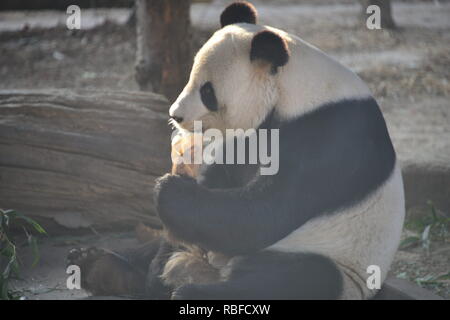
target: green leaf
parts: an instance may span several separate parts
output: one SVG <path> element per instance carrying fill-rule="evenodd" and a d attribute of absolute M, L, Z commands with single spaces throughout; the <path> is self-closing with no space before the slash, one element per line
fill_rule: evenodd
<path fill-rule="evenodd" d="M 25 221 L 31 225 L 32 225 L 34 229 L 38 232 L 42 234 L 47 234 L 46 232 L 37 222 L 30 218 L 20 214 L 17 214 L 17 218 Z"/>
<path fill-rule="evenodd" d="M 23 228 L 29 245 L 30 245 L 33 252 L 34 258 L 32 265 L 34 267 L 39 262 L 40 257 L 37 240 L 25 227 L 25 225 L 29 225 L 36 231 L 41 234 L 47 234 L 45 230 L 36 221 L 13 210 L 6 210 L 0 209 L 0 258 L 6 259 L 6 265 L 3 270 L 0 270 L 0 299 L 17 299 L 21 297 L 9 288 L 9 283 L 10 279 L 20 277 L 19 268 L 19 258 L 16 251 L 16 245 L 11 240 L 7 231 L 7 229 L 14 220 L 22 220 L 26 223 L 19 223 Z"/>
<path fill-rule="evenodd" d="M 33 252 L 34 258 L 32 265 L 32 267 L 36 266 L 40 259 L 40 255 L 36 238 L 31 235 L 30 235 L 29 239 L 29 243 L 31 247 Z"/>
<path fill-rule="evenodd" d="M 9 223 L 10 219 L 8 215 L 6 214 L 4 214 L 3 217 L 4 221 L 3 224 L 4 228 L 8 228 L 9 227 Z"/>
<path fill-rule="evenodd" d="M 0 300 L 9 300 L 8 282 L 8 281 L 6 278 L 5 279 L 1 273 L 0 275 Z"/>
<path fill-rule="evenodd" d="M 436 277 L 435 281 L 445 281 L 450 280 L 450 272 L 448 272 L 448 273 L 440 275 Z"/>
<path fill-rule="evenodd" d="M 401 241 L 400 245 L 400 249 L 404 249 L 415 246 L 420 245 L 418 244 L 422 241 L 421 240 L 419 237 L 415 236 L 412 236 L 408 237 L 402 241 Z"/>
<path fill-rule="evenodd" d="M 435 207 L 432 201 L 428 201 L 427 203 L 430 208 L 432 219 L 432 224 L 433 224 L 439 221 L 438 217 Z"/>
<path fill-rule="evenodd" d="M 429 250 L 430 244 L 430 236 L 429 238 L 430 233 L 431 225 L 427 225 L 422 233 L 421 238 L 422 245 L 425 250 Z"/>
<path fill-rule="evenodd" d="M 426 275 L 426 276 L 419 278 L 417 278 L 415 279 L 416 283 L 420 285 L 420 284 L 427 283 L 431 283 L 435 282 L 435 277 L 432 275 Z"/>
<path fill-rule="evenodd" d="M 10 278 L 12 272 L 14 268 L 13 268 L 15 261 L 15 259 L 10 259 L 8 263 L 3 271 L 2 276 L 6 279 Z"/>
<path fill-rule="evenodd" d="M 16 252 L 16 247 L 10 242 L 8 242 L 1 252 L 1 255 L 7 258 L 8 262 L 5 268 L 2 273 L 2 276 L 6 279 L 10 278 L 11 273 L 17 273 L 18 269 L 17 259 Z"/>
<path fill-rule="evenodd" d="M 439 276 L 429 275 L 419 278 L 418 277 L 415 281 L 419 284 L 434 284 L 450 280 L 450 272 L 447 272 L 449 273 L 438 275 Z"/>
<path fill-rule="evenodd" d="M 5 246 L 0 252 L 1 255 L 9 259 L 10 259 L 14 256 L 15 252 L 15 247 L 11 242 L 7 241 Z"/>

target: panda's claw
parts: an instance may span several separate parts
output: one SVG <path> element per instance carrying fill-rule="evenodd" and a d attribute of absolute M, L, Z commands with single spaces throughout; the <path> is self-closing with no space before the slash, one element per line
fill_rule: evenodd
<path fill-rule="evenodd" d="M 105 254 L 105 250 L 99 249 L 95 247 L 83 248 L 85 247 L 81 247 L 79 248 L 74 248 L 70 250 L 68 254 L 66 259 L 67 265 L 76 265 L 82 268 L 87 265 L 87 264 L 92 262 Z"/>

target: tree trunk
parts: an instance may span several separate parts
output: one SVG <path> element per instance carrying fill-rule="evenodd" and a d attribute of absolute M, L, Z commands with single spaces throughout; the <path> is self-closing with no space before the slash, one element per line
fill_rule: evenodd
<path fill-rule="evenodd" d="M 371 5 L 376 5 L 380 8 L 381 16 L 381 28 L 386 29 L 395 29 L 396 25 L 393 19 L 391 7 L 391 1 L 389 0 L 361 0 L 362 8 L 362 14 L 365 20 L 367 17 L 366 8 Z"/>
<path fill-rule="evenodd" d="M 137 0 L 137 46 L 136 69 L 136 79 L 141 90 L 158 92 L 164 94 L 172 103 L 187 83 L 192 58 L 190 14 L 190 0 Z"/>
<path fill-rule="evenodd" d="M 140 222 L 155 226 L 159 224 L 155 214 L 152 194 L 154 179 L 170 171 L 170 130 L 167 124 L 167 114 L 168 102 L 161 96 L 149 93 L 128 92 L 107 92 L 86 90 L 75 92 L 64 90 L 17 90 L 0 92 L 0 208 L 13 209 L 34 217 L 48 227 L 62 226 L 71 228 L 90 227 L 101 229 L 112 229 L 133 227 Z"/>
<path fill-rule="evenodd" d="M 61 10 L 65 11 L 69 5 L 78 5 L 81 9 L 86 8 L 95 8 L 99 7 L 103 8 L 126 7 L 131 7 L 133 3 L 133 0 L 78 0 L 76 1 L 70 0 L 2 0 L 0 2 L 0 11 L 19 10 Z"/>

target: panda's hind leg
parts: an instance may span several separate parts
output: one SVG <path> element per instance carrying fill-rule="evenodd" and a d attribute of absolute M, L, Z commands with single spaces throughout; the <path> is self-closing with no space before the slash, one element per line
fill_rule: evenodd
<path fill-rule="evenodd" d="M 177 299 L 286 299 L 338 299 L 342 291 L 342 277 L 340 272 L 333 261 L 321 255 L 308 253 L 285 253 L 264 251 L 253 255 L 234 258 L 230 263 L 226 280 L 212 284 L 191 284 L 181 287 L 173 293 L 172 298 Z"/>
<path fill-rule="evenodd" d="M 95 295 L 111 295 L 122 296 L 143 297 L 146 292 L 146 278 L 149 265 L 159 248 L 160 240 L 158 239 L 146 243 L 138 247 L 125 250 L 122 252 L 114 252 L 96 247 L 71 249 L 67 257 L 67 265 L 77 265 L 81 271 L 81 284 L 83 288 Z"/>

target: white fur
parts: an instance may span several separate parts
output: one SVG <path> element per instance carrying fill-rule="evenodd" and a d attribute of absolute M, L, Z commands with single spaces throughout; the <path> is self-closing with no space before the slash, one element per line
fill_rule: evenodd
<path fill-rule="evenodd" d="M 258 72 L 258 68 L 250 62 L 250 43 L 254 33 L 236 26 L 229 26 L 216 32 L 211 38 L 200 50 L 195 58 L 189 81 L 183 91 L 170 109 L 170 116 L 182 117 L 184 121 L 181 126 L 192 130 L 192 120 L 202 120 L 204 129 L 214 127 L 222 130 L 226 128 L 234 129 L 239 128 L 247 129 L 257 127 L 261 122 L 276 102 L 276 80 L 267 72 Z M 212 82 L 219 104 L 219 112 L 211 112 L 202 104 L 199 91 L 202 85 L 208 81 Z"/>
<path fill-rule="evenodd" d="M 197 54 L 188 84 L 170 109 L 170 115 L 185 118 L 180 127 L 191 130 L 193 120 L 203 120 L 203 128 L 215 127 L 222 130 L 226 128 L 256 128 L 264 119 L 270 110 L 275 107 L 282 118 L 287 119 L 295 118 L 313 110 L 324 103 L 342 100 L 346 98 L 362 98 L 371 96 L 369 89 L 357 75 L 318 49 L 308 44 L 297 37 L 274 28 L 247 24 L 237 24 L 228 26 L 216 32 Z M 342 298 L 349 299 L 358 299 L 370 297 L 375 293 L 366 287 L 366 268 L 370 265 L 377 265 L 381 268 L 383 281 L 386 276 L 399 242 L 404 216 L 404 196 L 400 170 L 397 165 L 390 178 L 362 202 L 350 208 L 343 208 L 337 212 L 310 221 L 268 249 L 290 252 L 316 252 L 331 257 L 338 265 L 344 276 L 344 292 Z M 276 75 L 271 75 L 266 65 L 256 62 L 250 63 L 250 47 L 253 36 L 261 30 L 270 30 L 278 34 L 286 40 L 291 54 L 288 64 L 280 69 Z M 207 81 L 212 81 L 219 104 L 219 112 L 210 112 L 201 102 L 199 88 Z M 222 269 L 227 262 L 223 260 L 217 268 Z"/>
<path fill-rule="evenodd" d="M 282 69 L 278 83 L 278 94 L 280 98 L 277 103 L 276 107 L 279 114 L 286 119 L 292 119 L 313 110 L 324 103 L 335 102 L 348 98 L 356 99 L 361 98 L 370 97 L 371 93 L 366 84 L 352 71 L 318 49 L 295 36 L 273 28 L 267 28 L 277 33 L 287 40 L 291 53 L 291 57 L 286 67 Z"/>
<path fill-rule="evenodd" d="M 189 82 L 169 110 L 170 116 L 182 117 L 184 121 L 181 126 L 192 131 L 192 121 L 202 120 L 204 129 L 212 127 L 220 129 L 255 128 L 262 122 L 270 110 L 275 107 L 280 115 L 287 119 L 294 118 L 314 109 L 321 104 L 346 98 L 358 98 L 370 96 L 370 91 L 361 79 L 351 71 L 318 49 L 308 44 L 297 37 L 274 28 L 247 24 L 238 24 L 228 26 L 216 32 L 206 43 L 196 55 Z M 270 74 L 268 66 L 258 61 L 250 62 L 250 52 L 251 40 L 256 33 L 263 30 L 269 30 L 278 34 L 286 40 L 291 54 L 288 64 L 275 75 Z M 219 112 L 210 112 L 201 101 L 199 89 L 207 81 L 212 81 L 219 104 Z"/>
<path fill-rule="evenodd" d="M 397 164 L 389 179 L 364 201 L 350 208 L 344 208 L 334 213 L 311 220 L 284 238 L 268 248 L 269 249 L 287 252 L 313 252 L 322 254 L 331 258 L 337 263 L 344 276 L 344 292 L 343 299 L 361 299 L 370 297 L 377 292 L 367 289 L 366 280 L 369 275 L 366 271 L 369 265 L 378 265 L 381 269 L 382 281 L 384 281 L 399 243 L 405 214 L 403 184 L 400 169 Z"/>

